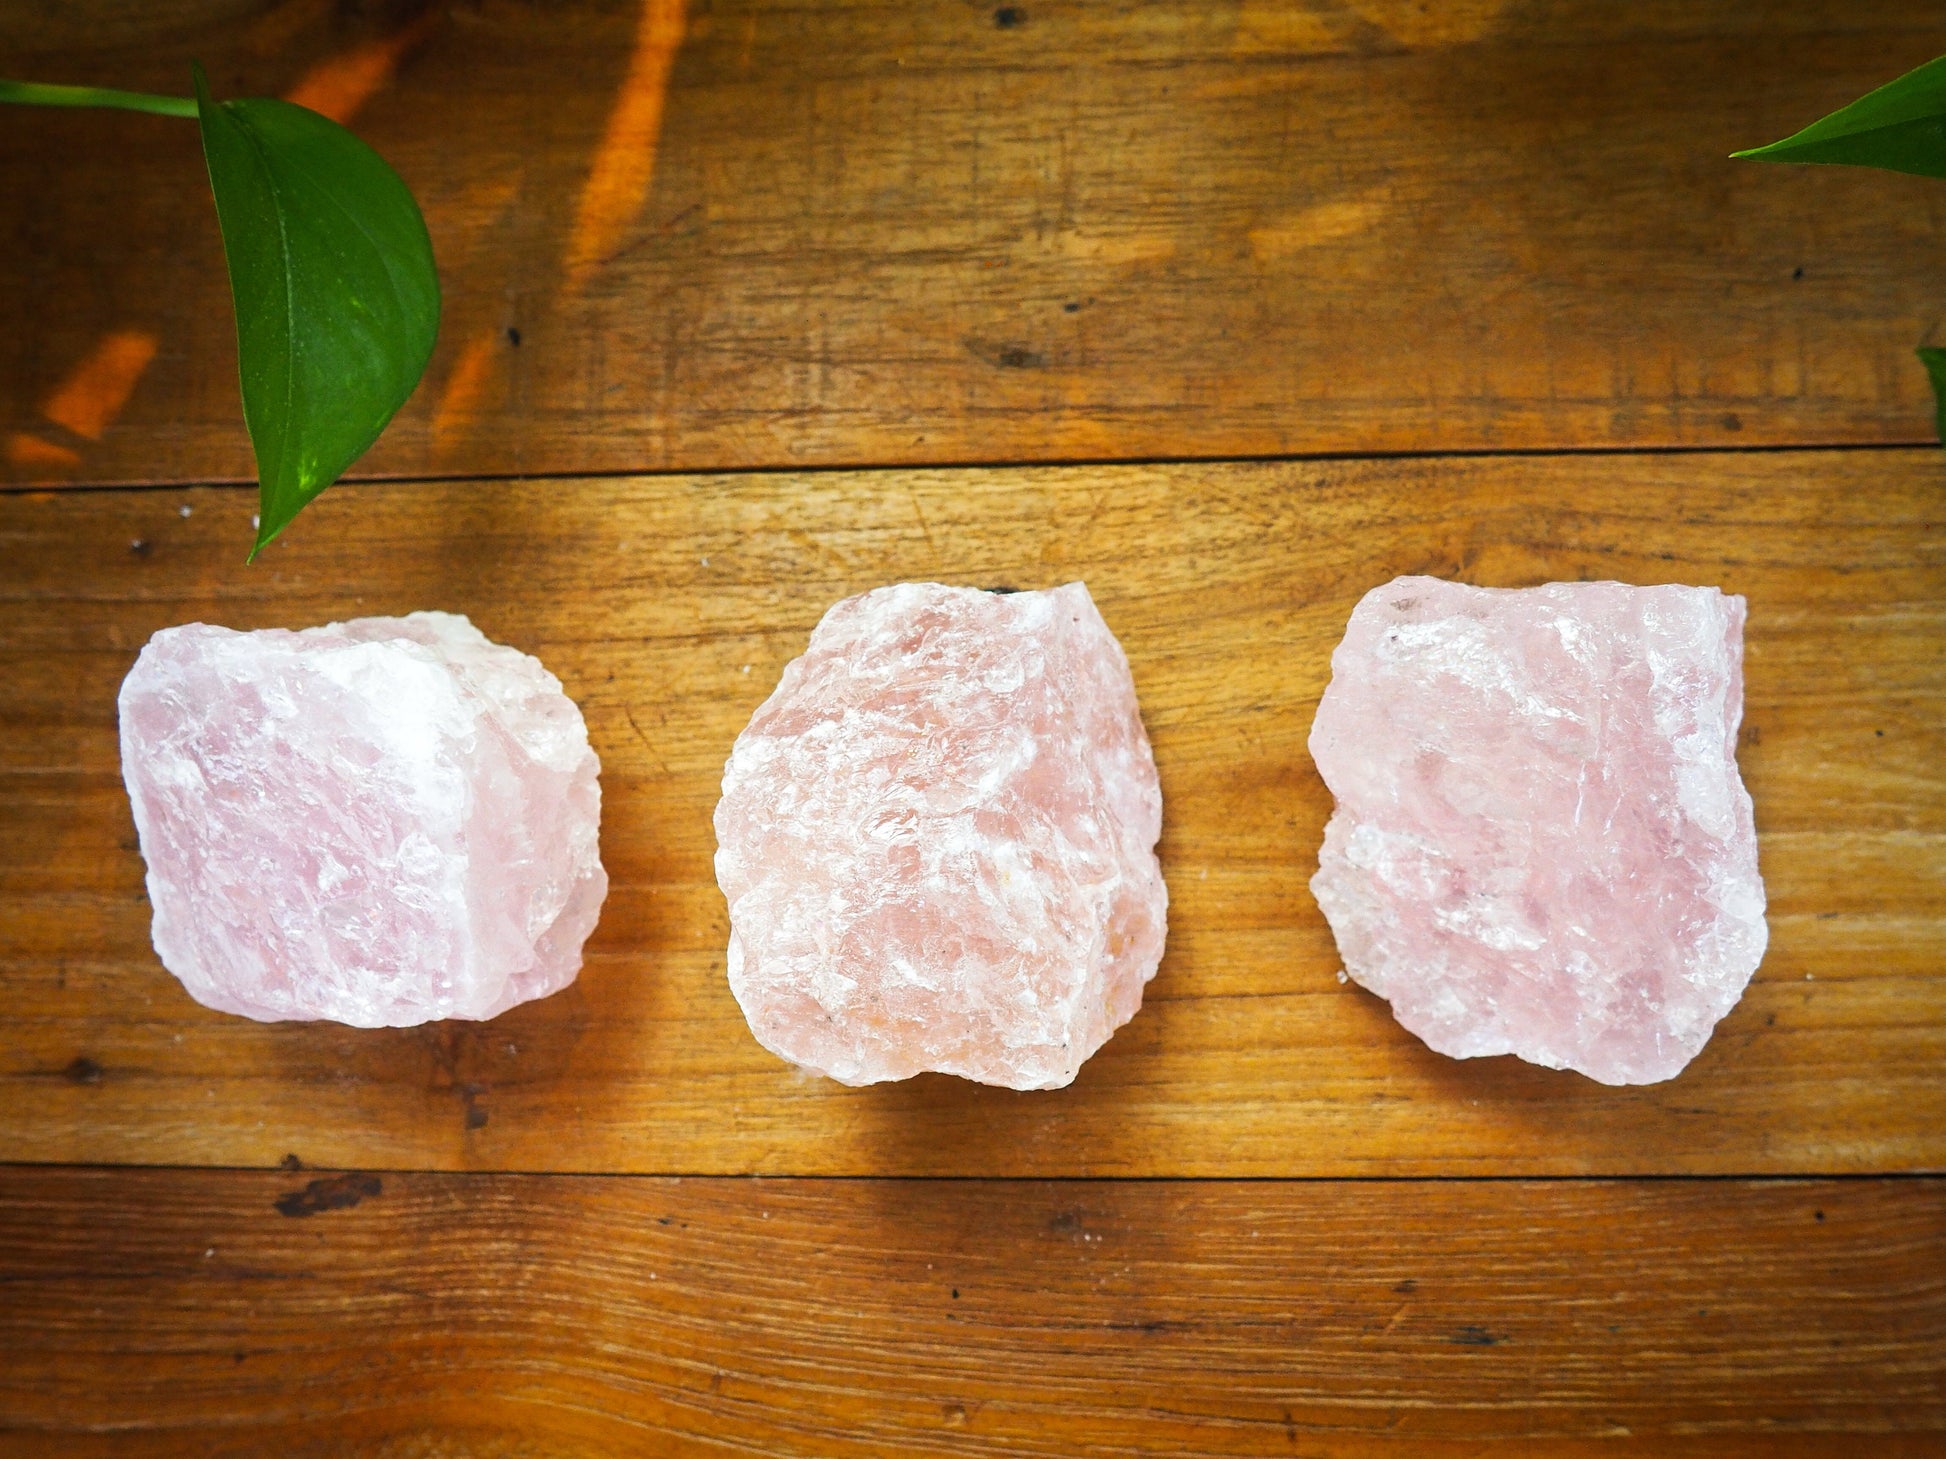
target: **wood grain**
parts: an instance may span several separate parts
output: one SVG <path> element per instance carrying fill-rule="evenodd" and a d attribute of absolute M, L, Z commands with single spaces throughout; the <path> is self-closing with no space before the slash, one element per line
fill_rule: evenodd
<path fill-rule="evenodd" d="M 9 1014 L 0 1056 L 0 1159 L 271 1166 L 287 1153 L 331 1165 L 740 1174 L 1173 1175 L 1546 1174 L 1879 1172 L 1946 1167 L 1946 599 L 1941 453 L 1931 449 L 439 483 L 332 492 L 252 570 L 241 567 L 252 500 L 238 488 L 0 495 L 0 986 Z M 1624 1090 L 1502 1059 L 1457 1063 L 1426 1051 L 1369 994 L 1339 985 L 1336 951 L 1306 887 L 1330 802 L 1304 747 L 1331 650 L 1361 593 L 1403 571 L 1506 585 L 1579 578 L 1715 583 L 1750 597 L 1743 769 L 1756 801 L 1773 944 L 1750 991 L 1679 1080 Z M 1143 1010 L 1062 1093 L 1017 1095 L 938 1076 L 854 1091 L 789 1070 L 752 1041 L 724 981 L 725 911 L 712 879 L 710 814 L 728 745 L 831 601 L 871 586 L 915 577 L 1025 587 L 1085 578 L 1129 653 L 1164 781 L 1170 948 Z M 381 1031 L 254 1023 L 200 1009 L 156 963 L 117 757 L 114 692 L 140 644 L 164 624 L 296 625 L 435 605 L 470 613 L 488 634 L 541 655 L 584 707 L 604 768 L 603 852 L 614 886 L 577 985 L 489 1023 Z"/>
<path fill-rule="evenodd" d="M 839 1182 L 7 1169 L 0 1184 L 0 1452 L 15 1454 L 510 1456 L 745 1453 L 804 1455 L 1769 1455 L 1936 1455 L 1946 1441 L 1946 1185 L 1938 1181 L 1545 1183 Z M 337 1191 L 334 1207 L 294 1219 L 307 1191 Z"/>
<path fill-rule="evenodd" d="M 1939 190 L 1921 178 L 1729 163 L 1730 149 L 1775 138 L 1946 48 L 1946 23 L 1920 6 L 1845 0 L 1606 1 L 1228 0 L 1143 4 L 746 0 L 563 5 L 470 0 L 434 15 L 352 119 L 424 199 L 447 290 L 442 343 L 424 387 L 359 471 L 380 476 L 1195 457 L 1405 449 L 1920 441 L 1932 435 L 1929 394 L 1911 350 L 1935 332 L 1946 280 Z M 9 110 L 0 137 L 0 318 L 0 471 L 19 481 L 206 480 L 249 476 L 220 253 L 192 127 L 161 119 Z M 181 90 L 191 55 L 208 62 L 220 93 L 318 93 L 318 76 L 405 26 L 410 6 L 172 0 L 168 6 L 20 7 L 0 20 L 0 54 L 23 75 Z M 144 368 L 103 375 L 104 341 L 135 336 L 155 352 Z"/>

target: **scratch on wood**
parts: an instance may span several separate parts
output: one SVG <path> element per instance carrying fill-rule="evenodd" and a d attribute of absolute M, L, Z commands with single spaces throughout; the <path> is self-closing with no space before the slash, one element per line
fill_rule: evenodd
<path fill-rule="evenodd" d="M 930 533 L 929 526 L 920 504 L 917 492 L 912 491 L 908 493 L 914 513 L 929 550 L 937 559 L 938 552 Z"/>

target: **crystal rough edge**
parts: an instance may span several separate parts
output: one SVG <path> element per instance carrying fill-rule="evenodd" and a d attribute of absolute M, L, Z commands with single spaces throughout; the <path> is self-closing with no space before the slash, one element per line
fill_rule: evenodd
<path fill-rule="evenodd" d="M 1681 1072 L 1740 997 L 1765 950 L 1767 936 L 1752 809 L 1734 758 L 1742 709 L 1743 598 L 1708 588 L 1575 582 L 1508 591 L 1404 576 L 1367 594 L 1353 612 L 1310 736 L 1310 751 L 1336 801 L 1312 884 L 1351 978 L 1389 1001 L 1398 1020 L 1435 1050 L 1459 1058 L 1508 1053 L 1615 1085 L 1658 1082 Z"/>
<path fill-rule="evenodd" d="M 733 746 L 715 816 L 718 879 L 730 907 L 729 982 L 759 1042 L 788 1061 L 853 1086 L 903 1078 L 931 1070 L 1018 1089 L 1060 1088 L 1137 1008 L 1164 950 L 1167 896 L 1155 853 L 1162 811 L 1160 786 L 1125 655 L 1081 582 L 1007 595 L 919 582 L 882 588 L 834 605 Z"/>
<path fill-rule="evenodd" d="M 608 888 L 598 851 L 599 769 L 580 711 L 537 659 L 488 640 L 463 616 L 426 612 L 301 629 L 243 632 L 197 623 L 160 630 L 144 648 L 119 693 L 122 766 L 146 865 L 155 947 L 163 963 L 201 1004 L 259 1020 L 331 1020 L 360 1027 L 407 1026 L 444 1018 L 484 1019 L 571 984 Z"/>

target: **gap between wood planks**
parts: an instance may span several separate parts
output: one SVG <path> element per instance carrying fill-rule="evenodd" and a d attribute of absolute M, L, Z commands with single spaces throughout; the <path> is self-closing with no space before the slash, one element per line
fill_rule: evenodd
<path fill-rule="evenodd" d="M 345 475 L 335 485 L 480 483 L 729 476 L 816 475 L 871 473 L 1086 469 L 1232 464 L 1326 463 L 1330 462 L 1704 456 L 1762 456 L 1821 453 L 1913 452 L 1944 449 L 1940 440 L 1914 439 L 1876 442 L 1612 445 L 1298 452 L 1255 454 L 1054 458 L 1042 459 L 732 465 L 705 467 L 650 467 L 617 469 Z M 196 489 L 255 489 L 257 481 L 241 477 L 148 478 L 50 483 L 0 482 L 0 495 Z"/>
<path fill-rule="evenodd" d="M 532 1178 L 589 1181 L 621 1180 L 824 1184 L 1135 1185 L 1225 1184 L 1275 1186 L 1405 1186 L 1435 1184 L 1486 1185 L 1545 1184 L 1559 1186 L 1758 1184 L 1767 1185 L 1939 1181 L 1946 1178 L 1946 1169 L 1918 1168 L 1886 1171 L 1649 1173 L 1616 1175 L 1492 1174 L 1382 1175 L 1101 1175 L 865 1174 L 659 1170 L 570 1170 L 535 1168 L 447 1169 L 370 1163 L 353 1166 L 282 1162 L 270 1165 L 31 1161 L 0 1161 L 0 1171 L 229 1173 L 328 1176 L 352 1174 L 423 1175 L 464 1179 Z"/>

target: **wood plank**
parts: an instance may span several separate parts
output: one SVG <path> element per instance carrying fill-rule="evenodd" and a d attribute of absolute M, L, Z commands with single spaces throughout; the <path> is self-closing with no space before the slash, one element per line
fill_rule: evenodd
<path fill-rule="evenodd" d="M 0 1158 L 271 1166 L 287 1153 L 333 1165 L 696 1173 L 1258 1175 L 1878 1172 L 1946 1167 L 1946 580 L 1942 454 L 1929 449 L 569 480 L 347 488 L 330 494 L 253 569 L 241 566 L 251 499 L 239 488 L 0 495 L 0 977 L 9 1017 L 0 1052 Z M 1407 570 L 1504 585 L 1574 577 L 1720 584 L 1750 596 L 1744 770 L 1756 801 L 1773 936 L 1765 966 L 1701 1057 L 1673 1083 L 1620 1091 L 1506 1058 L 1458 1063 L 1428 1052 L 1371 996 L 1339 984 L 1336 951 L 1306 887 L 1330 804 L 1304 743 L 1348 610 L 1365 589 Z M 729 744 L 831 601 L 875 585 L 915 577 L 1023 587 L 1085 578 L 1129 652 L 1164 781 L 1171 945 L 1144 1009 L 1062 1093 L 1018 1095 L 938 1076 L 854 1091 L 790 1071 L 752 1041 L 724 981 L 725 910 L 713 881 L 710 815 Z M 584 706 L 604 768 L 603 852 L 614 887 L 575 987 L 485 1024 L 380 1031 L 253 1023 L 200 1009 L 156 963 L 117 757 L 114 692 L 140 644 L 158 627 L 197 618 L 252 628 L 433 606 L 469 612 L 490 635 L 540 654 Z"/>
<path fill-rule="evenodd" d="M 0 19 L 0 54 L 25 75 L 181 89 L 191 55 L 210 63 L 220 91 L 329 93 L 423 196 L 447 286 L 444 337 L 424 388 L 360 470 L 381 475 L 1156 458 L 1404 449 L 1916 441 L 1931 437 L 1930 398 L 1911 349 L 1935 331 L 1946 275 L 1937 192 L 1921 178 L 1728 163 L 1731 148 L 1773 138 L 1946 49 L 1942 17 L 1892 0 L 1726 0 L 1722 4 L 1383 0 L 1178 0 L 1141 6 L 736 0 L 618 4 L 467 3 L 409 31 L 392 80 L 362 102 L 357 77 L 383 78 L 399 7 L 174 0 L 155 14 L 99 0 L 85 8 L 30 6 Z M 248 476 L 220 255 L 192 128 L 156 118 L 8 111 L 0 138 L 0 273 L 0 438 L 11 480 L 202 480 Z"/>
<path fill-rule="evenodd" d="M 605 1453 L 1072 1455 L 1937 1454 L 1946 1438 L 1946 1190 L 1941 1181 L 1532 1183 L 865 1182 L 56 1170 L 0 1170 L 0 1446 L 15 1454 L 311 1454 L 530 1456 Z"/>

